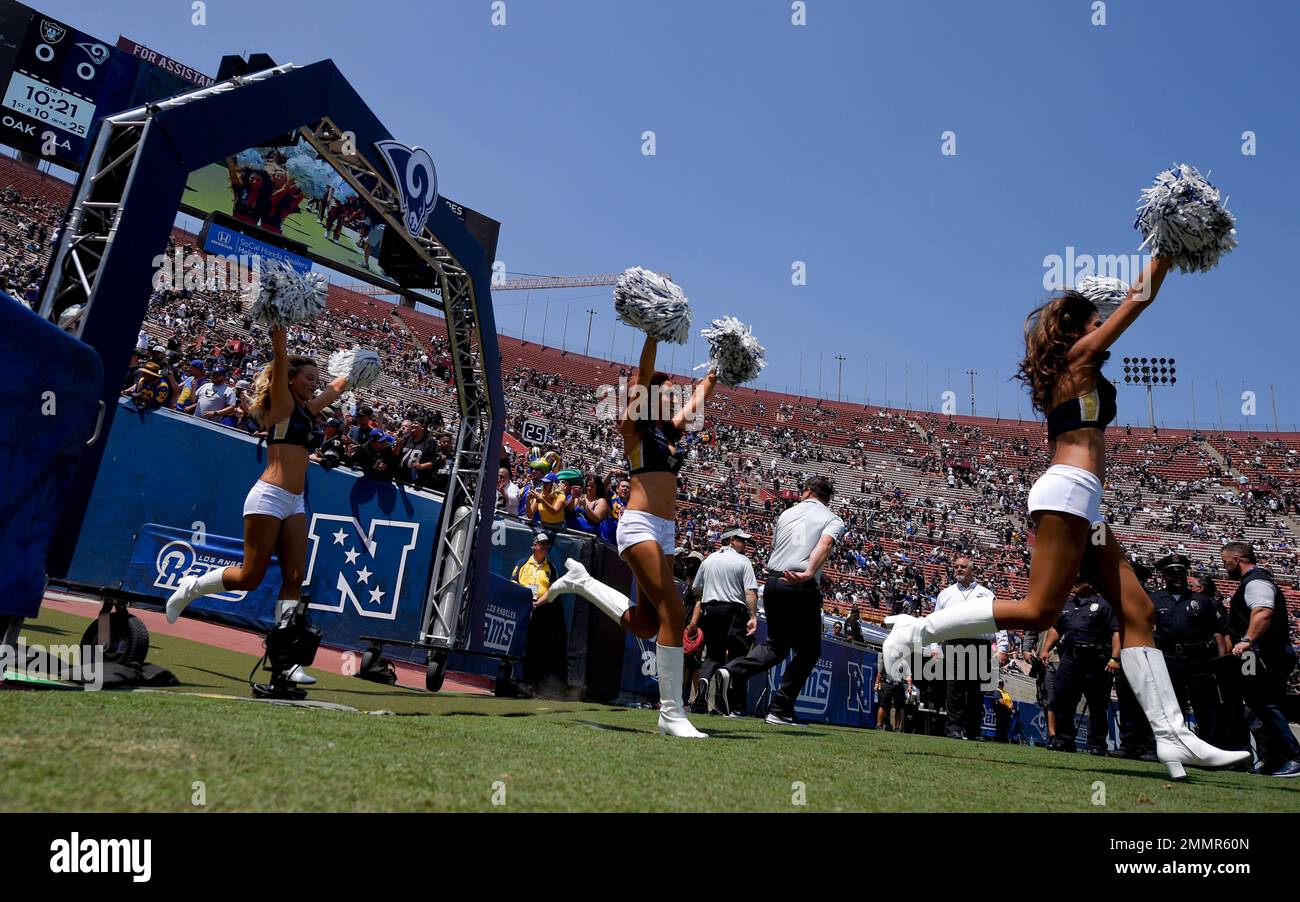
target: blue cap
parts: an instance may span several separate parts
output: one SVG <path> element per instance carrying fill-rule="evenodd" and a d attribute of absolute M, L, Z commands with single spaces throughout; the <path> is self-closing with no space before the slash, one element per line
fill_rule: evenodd
<path fill-rule="evenodd" d="M 385 438 L 386 434 L 382 429 L 375 428 L 370 431 L 368 438 L 369 441 L 378 441 Z"/>
<path fill-rule="evenodd" d="M 542 480 L 543 483 L 556 483 L 559 481 L 557 476 L 553 473 L 547 473 Z"/>
<path fill-rule="evenodd" d="M 195 368 L 204 369 L 204 362 L 200 359 L 192 359 L 190 362 L 190 366 Z"/>

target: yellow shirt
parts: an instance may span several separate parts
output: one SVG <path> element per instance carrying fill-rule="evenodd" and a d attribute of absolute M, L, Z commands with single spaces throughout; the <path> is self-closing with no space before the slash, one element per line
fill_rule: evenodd
<path fill-rule="evenodd" d="M 1004 707 L 1011 708 L 1013 703 L 1012 699 L 1008 692 L 1004 689 L 1000 689 L 999 692 L 998 704 Z"/>
<path fill-rule="evenodd" d="M 533 591 L 534 599 L 549 590 L 550 585 L 556 574 L 555 568 L 548 558 L 539 563 L 531 555 L 517 566 L 512 575 L 512 579 L 520 585 Z"/>

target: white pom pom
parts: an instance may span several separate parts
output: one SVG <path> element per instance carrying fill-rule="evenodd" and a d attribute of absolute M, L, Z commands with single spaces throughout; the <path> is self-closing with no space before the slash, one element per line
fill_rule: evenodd
<path fill-rule="evenodd" d="M 753 335 L 749 327 L 734 317 L 729 316 L 713 320 L 709 328 L 701 330 L 701 336 L 705 338 L 710 347 L 710 356 L 706 366 L 718 374 L 719 381 L 725 386 L 733 387 L 755 380 L 766 364 L 765 349 Z"/>
<path fill-rule="evenodd" d="M 1171 260 L 1183 272 L 1207 271 L 1215 266 L 1221 256 L 1235 247 L 1235 219 L 1220 200 L 1220 192 L 1188 164 L 1181 164 L 1173 169 L 1161 172 L 1151 187 L 1143 189 L 1135 225 L 1145 238 L 1141 247 L 1147 247 L 1154 256 Z"/>
<path fill-rule="evenodd" d="M 336 351 L 329 359 L 327 369 L 332 377 L 346 376 L 349 389 L 367 388 L 377 382 L 381 373 L 380 358 L 374 350 L 356 347 L 349 349 Z"/>
<path fill-rule="evenodd" d="M 325 309 L 328 286 L 322 274 L 312 272 L 301 274 L 282 262 L 262 260 L 259 277 L 245 290 L 244 297 L 249 306 L 252 318 L 272 328 L 281 328 L 289 324 L 310 320 Z"/>
<path fill-rule="evenodd" d="M 656 340 L 684 344 L 688 341 L 691 319 L 691 312 L 688 300 L 679 286 L 664 277 L 639 267 L 631 267 L 619 277 L 614 289 L 615 310 L 619 319 L 632 327 L 643 331 Z"/>
<path fill-rule="evenodd" d="M 1128 295 L 1130 288 L 1129 284 L 1117 278 L 1098 276 L 1087 276 L 1077 283 L 1076 290 L 1094 303 L 1103 318 L 1110 316 L 1122 303 Z"/>

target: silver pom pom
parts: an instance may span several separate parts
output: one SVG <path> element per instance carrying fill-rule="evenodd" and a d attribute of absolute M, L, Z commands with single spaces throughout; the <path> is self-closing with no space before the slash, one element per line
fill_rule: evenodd
<path fill-rule="evenodd" d="M 709 344 L 710 356 L 707 364 L 702 365 L 717 373 L 719 381 L 727 387 L 735 387 L 756 379 L 766 365 L 765 350 L 753 335 L 749 327 L 734 317 L 729 316 L 713 320 L 709 328 L 701 330 L 701 335 Z"/>
<path fill-rule="evenodd" d="M 691 312 L 688 300 L 679 286 L 664 277 L 639 267 L 633 267 L 623 271 L 614 288 L 615 311 L 620 320 L 659 341 L 685 344 L 688 340 L 691 321 Z"/>
<path fill-rule="evenodd" d="M 1077 283 L 1076 290 L 1092 301 L 1103 318 L 1109 317 L 1122 303 L 1128 295 L 1130 288 L 1129 284 L 1118 278 L 1099 276 L 1086 276 Z"/>
<path fill-rule="evenodd" d="M 281 328 L 289 324 L 310 320 L 325 309 L 328 286 L 323 275 L 313 272 L 302 275 L 283 262 L 262 260 L 259 277 L 245 290 L 244 298 L 249 305 L 252 318 L 272 328 Z"/>
<path fill-rule="evenodd" d="M 336 351 L 329 359 L 327 370 L 332 377 L 346 376 L 349 390 L 366 388 L 377 382 L 381 373 L 380 359 L 378 353 L 370 349 L 355 347 L 350 349 Z"/>
<path fill-rule="evenodd" d="M 1157 257 L 1169 259 L 1183 272 L 1207 271 L 1215 266 L 1221 256 L 1235 247 L 1235 219 L 1221 202 L 1219 190 L 1204 179 L 1193 165 L 1181 164 L 1173 169 L 1161 172 L 1151 187 L 1143 189 L 1134 226 L 1145 236 L 1142 245 Z"/>

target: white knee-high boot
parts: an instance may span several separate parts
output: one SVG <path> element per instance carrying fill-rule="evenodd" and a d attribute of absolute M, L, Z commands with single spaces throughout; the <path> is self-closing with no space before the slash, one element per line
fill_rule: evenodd
<path fill-rule="evenodd" d="M 621 623 L 622 615 L 630 609 L 630 598 L 617 590 L 594 579 L 588 572 L 582 563 L 570 558 L 565 561 L 566 572 L 552 583 L 548 591 L 548 599 L 552 600 L 562 595 L 572 593 L 588 600 L 616 622 Z"/>
<path fill-rule="evenodd" d="M 188 576 L 181 579 L 177 588 L 168 599 L 166 603 L 166 618 L 169 623 L 174 623 L 186 607 L 200 597 L 225 591 L 223 579 L 224 568 L 216 568 L 198 576 Z"/>
<path fill-rule="evenodd" d="M 885 618 L 884 623 L 893 627 L 882 647 L 882 662 L 886 673 L 897 681 L 911 674 L 910 655 L 919 654 L 923 646 L 951 639 L 964 638 L 995 632 L 997 627 L 993 617 L 993 599 L 978 599 L 949 607 L 922 618 L 906 615 L 896 615 Z"/>
<path fill-rule="evenodd" d="M 1125 677 L 1144 711 L 1156 740 L 1156 755 L 1166 766 L 1173 780 L 1185 779 L 1184 765 L 1211 768 L 1225 767 L 1247 760 L 1250 756 L 1249 751 L 1226 751 L 1211 745 L 1198 737 L 1187 727 L 1167 670 L 1163 654 L 1154 647 L 1134 647 L 1121 650 L 1121 663 Z"/>
<path fill-rule="evenodd" d="M 682 690 L 684 675 L 684 653 L 682 648 L 658 644 L 656 649 L 657 673 L 660 691 L 660 708 L 658 731 L 663 734 L 685 738 L 707 738 L 707 734 L 698 731 L 687 717 L 682 698 Z"/>

